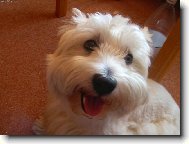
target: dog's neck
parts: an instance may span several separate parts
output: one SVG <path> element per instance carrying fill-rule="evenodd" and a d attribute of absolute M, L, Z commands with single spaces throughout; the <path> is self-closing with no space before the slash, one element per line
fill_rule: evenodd
<path fill-rule="evenodd" d="M 74 130 L 72 134 L 77 134 L 79 133 L 74 133 L 75 130 L 80 131 L 78 132 L 82 135 L 97 135 L 112 134 L 110 135 L 117 133 L 122 132 L 116 128 L 118 125 L 122 125 L 122 121 L 126 122 L 127 120 L 127 115 L 122 116 L 119 117 L 115 116 L 115 113 L 111 113 L 107 115 L 108 116 L 102 118 L 98 117 L 85 117 L 87 116 L 73 114 L 71 115 L 67 113 L 66 116 L 69 120 L 68 120 L 71 126 L 72 124 L 74 128 Z"/>

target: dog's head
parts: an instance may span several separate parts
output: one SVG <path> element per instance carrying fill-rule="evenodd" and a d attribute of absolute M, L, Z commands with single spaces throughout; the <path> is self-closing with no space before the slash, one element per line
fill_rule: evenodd
<path fill-rule="evenodd" d="M 104 117 L 111 113 L 124 114 L 132 110 L 137 106 L 143 104 L 147 98 L 147 87 L 146 82 L 148 74 L 148 68 L 150 64 L 150 57 L 151 50 L 149 45 L 150 39 L 147 29 L 138 26 L 130 22 L 130 20 L 119 15 L 114 15 L 97 13 L 93 14 L 85 14 L 77 9 L 73 9 L 74 14 L 71 25 L 62 27 L 61 30 L 62 35 L 61 36 L 58 48 L 54 54 L 48 56 L 48 70 L 47 75 L 50 92 L 62 99 L 63 104 L 67 103 L 67 109 L 69 109 L 72 114 L 79 116 L 86 116 L 95 118 L 98 117 Z"/>

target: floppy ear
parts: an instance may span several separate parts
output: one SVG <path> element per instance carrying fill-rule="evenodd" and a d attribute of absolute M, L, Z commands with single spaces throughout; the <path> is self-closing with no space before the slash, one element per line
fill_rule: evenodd
<path fill-rule="evenodd" d="M 85 23 L 87 20 L 87 18 L 86 14 L 85 14 L 78 9 L 77 8 L 73 8 L 72 10 L 73 16 L 72 15 L 73 22 L 77 23 L 77 24 L 81 23 Z"/>

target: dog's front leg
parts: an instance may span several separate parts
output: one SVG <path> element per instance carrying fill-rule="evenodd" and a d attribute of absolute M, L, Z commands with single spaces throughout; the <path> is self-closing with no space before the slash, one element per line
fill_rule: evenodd
<path fill-rule="evenodd" d="M 32 130 L 35 135 L 44 135 L 44 131 L 43 122 L 43 118 L 41 115 L 41 118 L 40 116 L 38 120 L 37 118 L 33 125 Z"/>

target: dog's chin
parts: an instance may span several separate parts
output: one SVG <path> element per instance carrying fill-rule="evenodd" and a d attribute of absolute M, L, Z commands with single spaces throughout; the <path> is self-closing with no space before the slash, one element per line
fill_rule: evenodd
<path fill-rule="evenodd" d="M 68 98 L 72 112 L 78 116 L 84 116 L 90 118 L 97 118 L 103 119 L 101 118 L 105 117 L 111 113 L 116 113 L 121 116 L 122 115 L 129 112 L 131 110 L 135 108 L 135 103 L 131 102 L 133 101 L 128 102 L 128 100 L 125 96 L 124 98 L 119 96 L 119 94 L 111 93 L 113 94 L 105 95 L 99 95 L 89 88 L 80 87 L 79 89 L 79 86 L 75 88 L 73 92 Z"/>

